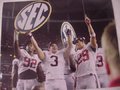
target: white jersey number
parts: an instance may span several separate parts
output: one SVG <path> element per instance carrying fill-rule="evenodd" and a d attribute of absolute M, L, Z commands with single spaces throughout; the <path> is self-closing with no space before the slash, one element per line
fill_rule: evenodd
<path fill-rule="evenodd" d="M 24 61 L 23 65 L 24 67 L 28 67 L 35 68 L 37 63 L 38 62 L 34 59 L 31 59 L 27 57 L 24 57 Z"/>

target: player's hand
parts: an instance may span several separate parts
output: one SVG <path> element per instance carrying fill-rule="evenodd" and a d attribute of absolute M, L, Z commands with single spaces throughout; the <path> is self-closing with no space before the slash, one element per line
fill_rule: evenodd
<path fill-rule="evenodd" d="M 18 30 L 14 29 L 15 34 L 19 34 Z"/>
<path fill-rule="evenodd" d="M 43 83 L 39 83 L 39 85 L 35 86 L 32 87 L 32 90 L 45 90 L 44 81 Z"/>
<path fill-rule="evenodd" d="M 30 32 L 27 34 L 30 36 L 32 36 L 32 33 Z"/>
<path fill-rule="evenodd" d="M 26 32 L 25 35 L 30 39 L 32 38 L 30 37 L 34 37 L 33 36 L 31 32 Z"/>
<path fill-rule="evenodd" d="M 71 30 L 69 29 L 67 29 L 66 35 L 69 35 L 67 36 L 71 35 Z"/>
<path fill-rule="evenodd" d="M 26 36 L 30 36 L 31 38 L 32 34 L 30 31 L 25 33 Z"/>
<path fill-rule="evenodd" d="M 39 82 L 40 90 L 45 90 L 45 82 L 41 82 L 40 84 Z"/>
<path fill-rule="evenodd" d="M 32 33 L 30 32 L 29 31 L 28 35 L 31 40 L 31 37 L 33 37 Z"/>
<path fill-rule="evenodd" d="M 89 19 L 85 14 L 85 23 L 88 25 L 92 24 L 91 23 L 90 17 Z"/>

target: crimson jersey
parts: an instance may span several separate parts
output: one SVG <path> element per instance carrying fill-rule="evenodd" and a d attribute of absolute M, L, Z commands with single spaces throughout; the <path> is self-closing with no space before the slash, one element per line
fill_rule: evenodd
<path fill-rule="evenodd" d="M 105 66 L 105 62 L 104 53 L 102 48 L 98 48 L 96 52 L 96 68 L 97 74 L 107 74 L 106 67 Z"/>
<path fill-rule="evenodd" d="M 22 49 L 19 51 L 21 52 L 21 56 L 19 60 L 18 67 L 18 74 L 19 74 L 25 71 L 30 69 L 31 70 L 35 72 L 36 72 L 36 69 L 40 61 L 37 54 L 34 54 L 32 57 L 26 50 Z"/>
<path fill-rule="evenodd" d="M 44 66 L 46 69 L 45 68 L 46 79 L 64 79 L 64 68 L 65 64 L 64 55 L 63 56 L 64 51 L 62 50 L 58 50 L 60 51 L 56 51 L 58 52 L 54 54 L 48 51 L 44 51 L 46 57 L 44 61 L 43 60 Z"/>
<path fill-rule="evenodd" d="M 82 48 L 84 49 L 79 50 L 78 49 L 74 55 L 74 57 L 77 63 L 77 68 L 75 74 L 76 77 L 78 77 L 86 75 L 92 73 L 92 74 L 96 74 L 95 59 L 95 51 L 93 51 L 93 50 L 90 43 L 89 43 Z"/>

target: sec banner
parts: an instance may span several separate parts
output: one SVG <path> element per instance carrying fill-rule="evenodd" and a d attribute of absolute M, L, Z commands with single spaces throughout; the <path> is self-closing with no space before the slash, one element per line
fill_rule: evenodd
<path fill-rule="evenodd" d="M 52 9 L 50 4 L 48 2 L 44 1 L 39 1 L 41 2 L 33 2 L 24 7 L 18 14 L 15 19 L 14 25 L 16 30 L 17 30 L 21 33 L 32 32 L 36 30 L 41 27 L 41 26 L 45 24 L 49 18 L 51 14 Z"/>

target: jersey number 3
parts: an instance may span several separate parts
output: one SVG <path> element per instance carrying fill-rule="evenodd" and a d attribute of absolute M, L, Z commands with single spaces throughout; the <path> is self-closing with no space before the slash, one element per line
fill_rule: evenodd
<path fill-rule="evenodd" d="M 54 65 L 53 63 L 49 65 L 54 66 L 58 66 L 58 57 L 57 56 L 53 56 L 53 54 L 50 58 L 54 60 Z"/>

